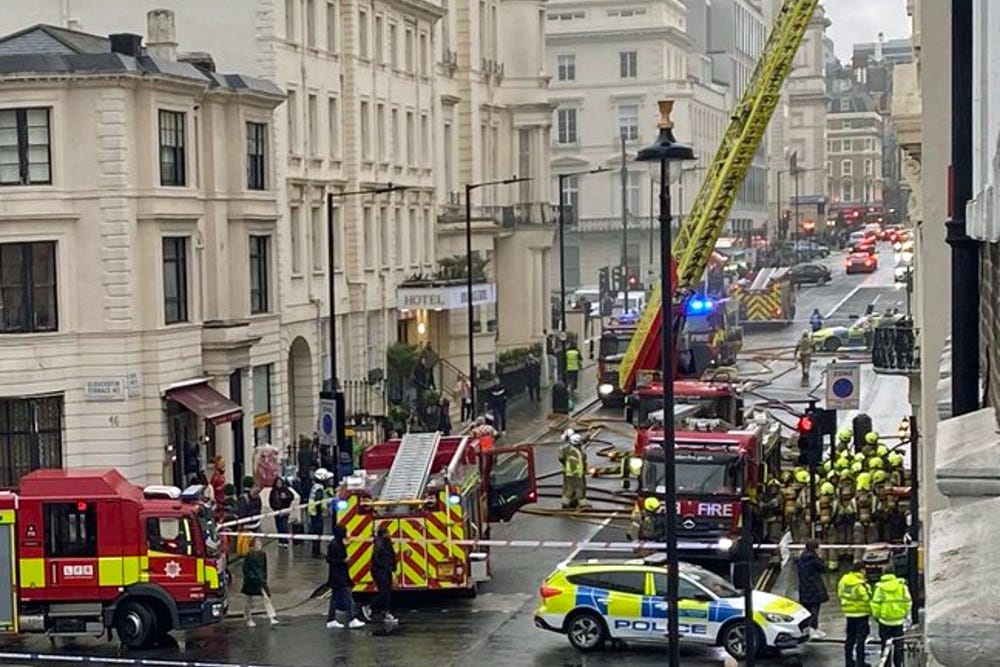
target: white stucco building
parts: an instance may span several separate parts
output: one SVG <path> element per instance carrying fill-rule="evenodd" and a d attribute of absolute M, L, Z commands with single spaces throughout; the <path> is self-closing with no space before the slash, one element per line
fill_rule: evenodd
<path fill-rule="evenodd" d="M 183 483 L 216 453 L 229 457 L 258 414 L 262 430 L 282 427 L 269 416 L 281 400 L 275 373 L 281 352 L 277 291 L 279 266 L 275 257 L 278 211 L 274 165 L 274 111 L 284 96 L 274 85 L 248 76 L 219 74 L 177 61 L 169 15 L 153 14 L 147 53 L 138 35 L 113 35 L 111 39 L 49 27 L 32 27 L 0 38 L 0 179 L 4 196 L 0 225 L 0 396 L 0 486 L 13 485 L 26 471 L 43 466 L 116 466 L 136 481 Z"/>
<path fill-rule="evenodd" d="M 636 151 L 655 137 L 658 99 L 675 99 L 674 115 L 679 139 L 693 145 L 702 167 L 711 161 L 725 127 L 731 98 L 726 87 L 713 83 L 711 60 L 704 54 L 697 54 L 688 31 L 688 9 L 679 1 L 625 5 L 619 2 L 582 3 L 575 0 L 560 0 L 548 3 L 546 24 L 547 66 L 554 76 L 550 86 L 552 103 L 556 106 L 552 143 L 552 175 L 608 167 L 608 172 L 565 179 L 564 201 L 572 210 L 566 238 L 566 286 L 596 285 L 601 266 L 622 266 L 624 242 L 629 271 L 644 283 L 657 262 L 650 242 L 651 216 L 656 214 L 649 201 L 655 187 L 650 167 L 632 162 Z M 675 213 L 684 216 L 702 179 L 690 164 L 679 189 L 675 190 Z M 621 164 L 621 136 L 626 137 L 627 172 L 624 189 L 628 228 L 623 235 L 623 194 Z"/>

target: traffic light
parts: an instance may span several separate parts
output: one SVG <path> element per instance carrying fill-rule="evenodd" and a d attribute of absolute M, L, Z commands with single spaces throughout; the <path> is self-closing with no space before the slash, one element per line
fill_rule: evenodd
<path fill-rule="evenodd" d="M 800 451 L 798 460 L 800 465 L 819 465 L 822 460 L 822 438 L 820 426 L 820 417 L 814 409 L 808 409 L 798 420 L 796 428 L 799 436 L 798 442 Z"/>
<path fill-rule="evenodd" d="M 612 286 L 615 291 L 624 286 L 622 281 L 623 279 L 623 267 L 619 266 L 613 266 L 612 269 Z"/>
<path fill-rule="evenodd" d="M 627 280 L 629 289 L 631 290 L 639 287 L 639 281 L 635 271 L 629 269 Z"/>
<path fill-rule="evenodd" d="M 601 298 L 603 298 L 605 294 L 611 292 L 610 272 L 608 267 L 603 267 L 599 269 L 599 290 Z"/>

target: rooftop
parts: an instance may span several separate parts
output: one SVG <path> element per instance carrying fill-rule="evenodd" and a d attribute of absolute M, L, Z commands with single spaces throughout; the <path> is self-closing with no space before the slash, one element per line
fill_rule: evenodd
<path fill-rule="evenodd" d="M 132 38 L 133 52 L 129 52 L 110 38 L 44 24 L 38 24 L 0 38 L 0 77 L 61 75 L 128 74 L 142 75 L 147 74 L 158 75 L 205 85 L 211 88 L 253 92 L 268 95 L 283 96 L 283 92 L 271 82 L 247 75 L 218 73 L 191 63 L 148 56 L 139 36 L 121 36 Z"/>

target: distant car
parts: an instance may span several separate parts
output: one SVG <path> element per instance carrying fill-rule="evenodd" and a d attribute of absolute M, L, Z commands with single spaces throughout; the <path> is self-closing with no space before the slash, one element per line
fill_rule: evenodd
<path fill-rule="evenodd" d="M 832 326 L 822 328 L 812 334 L 813 349 L 829 352 L 835 351 L 842 347 L 861 348 L 869 348 L 871 344 L 871 333 L 880 320 L 882 316 L 874 315 L 859 318 L 852 326 Z"/>
<path fill-rule="evenodd" d="M 878 256 L 865 251 L 866 252 L 851 252 L 845 261 L 845 270 L 847 274 L 859 273 L 872 273 L 878 270 Z"/>
<path fill-rule="evenodd" d="M 663 645 L 667 641 L 666 568 L 651 557 L 644 560 L 594 561 L 560 564 L 540 587 L 541 602 L 534 615 L 535 628 L 566 634 L 571 644 L 580 651 L 597 651 L 609 640 Z M 682 562 L 679 568 L 679 594 L 680 640 L 682 645 L 695 644 L 721 646 L 734 658 L 742 661 L 746 652 L 743 594 L 723 578 L 700 567 Z M 794 648 L 808 641 L 809 612 L 794 600 L 755 590 L 752 597 L 758 652 Z"/>
<path fill-rule="evenodd" d="M 830 270 L 824 266 L 816 264 L 797 264 L 789 269 L 788 274 L 792 283 L 797 285 L 813 283 L 818 285 L 822 285 L 830 281 L 832 277 Z"/>
<path fill-rule="evenodd" d="M 800 259 L 809 260 L 816 258 L 824 258 L 830 255 L 830 250 L 828 246 L 812 240 L 799 240 L 793 247 L 797 252 Z"/>

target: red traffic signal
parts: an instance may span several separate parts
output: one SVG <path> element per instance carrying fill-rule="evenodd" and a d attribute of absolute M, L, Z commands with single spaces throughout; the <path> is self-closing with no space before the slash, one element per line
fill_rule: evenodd
<path fill-rule="evenodd" d="M 814 426 L 813 419 L 809 416 L 803 416 L 799 418 L 797 425 L 797 429 L 799 433 L 808 433 L 812 431 Z"/>

